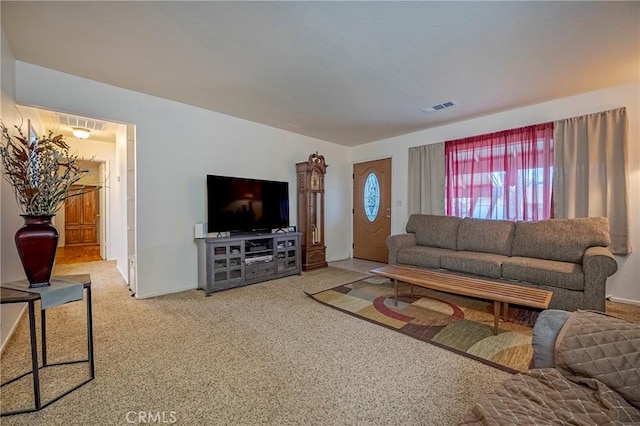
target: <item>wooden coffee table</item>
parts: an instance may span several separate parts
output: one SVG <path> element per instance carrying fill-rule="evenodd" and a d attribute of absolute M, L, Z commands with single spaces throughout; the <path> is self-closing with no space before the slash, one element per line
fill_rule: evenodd
<path fill-rule="evenodd" d="M 453 294 L 492 300 L 494 305 L 494 334 L 498 334 L 498 325 L 502 305 L 504 318 L 506 321 L 509 302 L 510 303 L 541 309 L 547 309 L 553 293 L 549 291 L 471 277 L 451 274 L 428 269 L 415 268 L 397 265 L 387 265 L 370 270 L 371 273 L 393 279 L 395 288 L 395 304 L 398 305 L 398 294 L 399 282 L 405 282 L 411 285 L 411 296 L 413 296 L 413 285 Z"/>

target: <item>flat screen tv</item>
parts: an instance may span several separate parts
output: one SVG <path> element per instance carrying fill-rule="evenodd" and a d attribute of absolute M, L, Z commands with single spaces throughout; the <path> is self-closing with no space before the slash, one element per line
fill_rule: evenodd
<path fill-rule="evenodd" d="M 289 209 L 288 182 L 284 182 L 213 175 L 207 175 L 208 232 L 252 233 L 257 232 L 270 232 L 274 229 L 286 228 L 289 224 Z"/>

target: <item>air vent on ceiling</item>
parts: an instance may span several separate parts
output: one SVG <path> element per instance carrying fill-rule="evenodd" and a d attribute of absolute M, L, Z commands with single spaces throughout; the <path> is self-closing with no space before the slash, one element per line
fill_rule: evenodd
<path fill-rule="evenodd" d="M 79 117 L 63 114 L 57 114 L 58 122 L 62 125 L 73 127 L 77 127 L 87 129 L 93 131 L 103 131 L 106 126 L 105 122 Z"/>
<path fill-rule="evenodd" d="M 426 112 L 432 112 L 437 111 L 451 107 L 457 105 L 457 104 L 454 100 L 451 100 L 444 102 L 428 107 L 422 108 L 421 111 Z"/>

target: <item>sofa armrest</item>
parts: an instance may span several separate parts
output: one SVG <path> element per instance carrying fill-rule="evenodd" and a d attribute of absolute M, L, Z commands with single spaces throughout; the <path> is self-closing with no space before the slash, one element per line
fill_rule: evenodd
<path fill-rule="evenodd" d="M 534 325 L 532 332 L 533 364 L 533 368 L 555 368 L 555 345 L 556 339 L 562 327 L 571 313 L 567 311 L 553 309 L 549 309 L 540 313 Z"/>
<path fill-rule="evenodd" d="M 388 264 L 397 264 L 397 254 L 398 250 L 406 247 L 415 246 L 416 242 L 415 233 L 406 233 L 404 234 L 400 234 L 392 235 L 386 238 L 385 243 L 388 250 Z"/>
<path fill-rule="evenodd" d="M 607 247 L 593 246 L 584 251 L 582 264 L 585 282 L 584 287 L 584 306 L 594 310 L 605 312 L 606 289 L 607 278 L 612 275 L 617 271 L 617 263 Z"/>
<path fill-rule="evenodd" d="M 612 275 L 617 271 L 618 267 L 613 255 L 608 248 L 597 246 L 590 247 L 584 252 L 582 264 L 583 264 L 583 270 L 585 274 L 607 277 Z"/>

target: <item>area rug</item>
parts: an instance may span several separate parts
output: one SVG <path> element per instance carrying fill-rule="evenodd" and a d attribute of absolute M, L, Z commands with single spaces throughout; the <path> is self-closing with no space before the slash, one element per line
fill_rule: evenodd
<path fill-rule="evenodd" d="M 413 298 L 411 297 L 409 285 L 401 284 L 398 306 L 395 306 L 394 289 L 393 282 L 386 278 L 374 276 L 309 295 L 315 300 L 343 312 L 479 361 L 508 372 L 524 371 L 528 369 L 532 358 L 531 330 L 540 311 L 523 307 L 509 306 L 508 321 L 500 321 L 498 334 L 494 335 L 493 302 L 438 292 L 414 286 Z"/>

